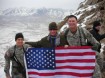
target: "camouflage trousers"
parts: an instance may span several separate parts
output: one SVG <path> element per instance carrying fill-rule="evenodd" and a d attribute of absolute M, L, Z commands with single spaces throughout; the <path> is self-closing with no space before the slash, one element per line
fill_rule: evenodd
<path fill-rule="evenodd" d="M 18 71 L 20 69 L 15 68 L 17 67 L 12 67 L 12 73 L 11 71 L 12 77 L 13 78 L 25 78 L 25 76 L 21 75 L 23 74 Z M 22 71 L 21 69 L 20 71 Z"/>

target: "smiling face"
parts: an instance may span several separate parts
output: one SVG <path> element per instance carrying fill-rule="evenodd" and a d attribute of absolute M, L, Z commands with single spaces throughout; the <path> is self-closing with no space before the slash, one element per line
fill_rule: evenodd
<path fill-rule="evenodd" d="M 100 30 L 101 28 L 101 26 L 96 26 L 95 28 L 96 30 Z"/>
<path fill-rule="evenodd" d="M 49 30 L 50 35 L 52 36 L 56 36 L 57 34 L 57 30 Z"/>
<path fill-rule="evenodd" d="M 22 38 L 18 38 L 16 41 L 16 45 L 20 47 L 24 46 L 23 45 L 23 43 L 24 39 Z"/>
<path fill-rule="evenodd" d="M 77 19 L 73 17 L 72 17 L 70 18 L 69 18 L 67 22 L 71 31 L 73 31 L 73 32 L 77 30 Z"/>

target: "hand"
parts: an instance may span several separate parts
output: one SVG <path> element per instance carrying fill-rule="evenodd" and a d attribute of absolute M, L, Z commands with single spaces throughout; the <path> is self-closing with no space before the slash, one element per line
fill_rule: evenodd
<path fill-rule="evenodd" d="M 92 50 L 98 51 L 98 47 L 99 46 L 96 45 L 92 46 Z"/>
<path fill-rule="evenodd" d="M 9 74 L 8 76 L 5 77 L 7 78 L 11 78 Z"/>
<path fill-rule="evenodd" d="M 69 46 L 67 45 L 63 46 L 66 48 Z"/>

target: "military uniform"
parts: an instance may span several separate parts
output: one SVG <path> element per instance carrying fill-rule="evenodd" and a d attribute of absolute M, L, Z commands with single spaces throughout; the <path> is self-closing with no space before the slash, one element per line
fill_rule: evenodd
<path fill-rule="evenodd" d="M 69 43 L 70 46 L 84 46 L 88 44 L 86 43 L 91 43 L 89 44 L 93 45 L 94 49 L 97 50 L 99 45 L 100 45 L 98 41 L 91 35 L 89 31 L 88 32 L 85 28 L 79 27 L 78 26 L 76 33 L 75 34 L 71 34 L 73 33 L 69 30 L 67 34 L 67 38 L 66 38 L 68 43 Z M 66 32 L 66 31 L 65 30 L 65 32 Z"/>
<path fill-rule="evenodd" d="M 92 49 L 96 50 L 96 55 L 97 63 L 96 61 L 95 71 L 93 77 L 94 78 L 101 78 L 101 73 L 100 69 L 104 68 L 103 67 L 103 64 L 102 59 L 99 54 L 100 53 L 97 53 L 98 48 L 100 45 L 98 41 L 91 35 L 93 34 L 89 34 L 91 33 L 85 29 L 81 27 L 77 27 L 77 30 L 75 34 L 72 34 L 72 33 L 68 28 L 65 32 L 67 34 L 63 34 L 66 36 L 67 41 L 70 46 L 84 46 L 88 45 L 88 44 L 92 46 Z M 68 29 L 68 33 L 67 32 Z"/>
<path fill-rule="evenodd" d="M 25 44 L 24 43 L 23 48 L 21 48 L 17 46 L 13 46 L 10 48 L 8 50 L 5 54 L 5 66 L 4 70 L 6 74 L 6 75 L 10 75 L 9 71 L 10 69 L 10 61 L 12 61 L 12 68 L 11 66 L 12 70 L 11 72 L 12 78 L 26 78 L 21 74 L 23 73 L 19 73 L 23 70 L 19 67 L 19 63 L 18 65 L 16 61 L 12 59 L 14 53 L 15 51 L 15 55 L 23 67 L 25 67 L 24 62 L 24 51 L 30 46 L 26 44 Z"/>

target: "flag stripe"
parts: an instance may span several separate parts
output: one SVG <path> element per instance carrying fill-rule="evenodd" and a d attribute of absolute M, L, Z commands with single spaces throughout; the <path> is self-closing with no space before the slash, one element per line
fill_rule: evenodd
<path fill-rule="evenodd" d="M 70 59 L 90 59 L 88 58 L 93 59 L 95 59 L 94 55 L 88 55 L 86 56 L 81 56 L 83 57 L 79 56 L 68 56 L 64 57 L 66 56 L 59 57 L 61 56 L 57 56 L 56 59 L 62 60 L 66 59 L 65 60 L 69 58 Z"/>
<path fill-rule="evenodd" d="M 28 74 L 28 78 L 79 78 L 77 77 L 85 78 L 83 77 L 87 78 L 91 78 L 93 74 L 95 66 L 95 53 L 96 55 L 95 51 L 92 50 L 91 47 L 83 46 L 77 46 L 75 47 L 70 47 L 66 48 L 62 47 L 57 47 L 55 51 L 55 61 L 56 65 L 55 69 L 45 69 L 41 70 L 35 69 L 27 69 Z M 39 52 L 41 51 L 46 52 L 42 50 L 41 50 Z M 51 55 L 47 56 L 47 57 L 51 57 L 49 56 Z M 51 53 L 51 49 L 50 52 L 48 53 Z M 31 50 L 30 55 L 32 52 Z M 28 57 L 31 58 L 31 56 Z M 36 53 L 39 51 L 35 52 Z M 34 63 L 30 64 L 31 65 Z"/>
<path fill-rule="evenodd" d="M 94 66 L 58 66 L 60 67 L 56 67 L 56 69 L 64 69 L 66 68 L 71 69 L 78 69 L 82 70 L 89 69 L 94 69 Z"/>
<path fill-rule="evenodd" d="M 87 69 L 80 71 L 80 69 L 70 69 L 67 68 L 63 69 L 59 69 L 53 70 L 55 69 L 50 70 L 44 69 L 46 70 L 40 70 L 40 71 L 36 69 L 31 69 L 27 71 L 32 72 L 32 71 L 40 73 L 46 73 L 44 72 L 49 73 L 62 72 L 71 72 L 72 70 L 72 72 L 81 74 L 81 73 L 85 74 L 86 73 L 90 73 L 91 72 L 92 74 L 93 70 L 91 69 Z"/>
<path fill-rule="evenodd" d="M 95 66 L 95 65 L 94 61 L 93 63 L 81 63 L 83 64 L 79 63 L 71 62 L 73 63 L 62 63 L 64 64 L 58 63 L 56 64 L 57 68 L 59 66 L 85 66 L 83 65 L 88 66 Z"/>
<path fill-rule="evenodd" d="M 61 72 L 49 73 L 45 74 L 47 73 L 43 73 L 33 72 L 29 72 L 28 74 L 32 75 L 30 74 L 34 75 L 43 76 L 48 76 L 61 75 L 69 75 L 81 77 L 87 77 L 92 75 L 94 73 L 86 73 L 82 74 L 71 72 Z"/>
<path fill-rule="evenodd" d="M 59 53 L 65 53 L 63 52 L 67 53 L 71 53 L 74 52 L 75 53 L 79 53 L 90 52 L 91 53 L 92 52 L 96 52 L 90 49 L 78 49 L 80 50 L 76 49 L 63 49 L 59 50 L 61 49 L 57 49 L 55 50 Z"/>
<path fill-rule="evenodd" d="M 49 76 L 44 77 L 42 76 L 35 75 L 31 74 L 30 76 L 29 74 L 29 78 L 59 78 L 57 77 L 62 78 L 78 78 L 77 76 L 67 75 L 61 75 Z M 86 77 L 85 78 L 93 78 L 90 76 Z M 84 78 L 84 77 L 80 77 L 80 78 Z"/>
<path fill-rule="evenodd" d="M 72 62 L 70 63 L 74 62 L 85 63 L 85 62 L 87 63 L 90 62 L 88 63 L 92 62 L 95 62 L 95 59 L 88 59 L 82 60 L 84 59 L 80 60 L 82 59 L 69 59 L 65 60 L 56 60 L 56 63 L 61 63 Z"/>
<path fill-rule="evenodd" d="M 77 53 L 73 52 L 75 53 L 56 53 L 56 56 L 82 56 L 91 55 L 95 55 L 95 53 L 93 52 L 89 52 Z M 56 52 L 57 52 L 57 51 L 56 50 Z"/>

